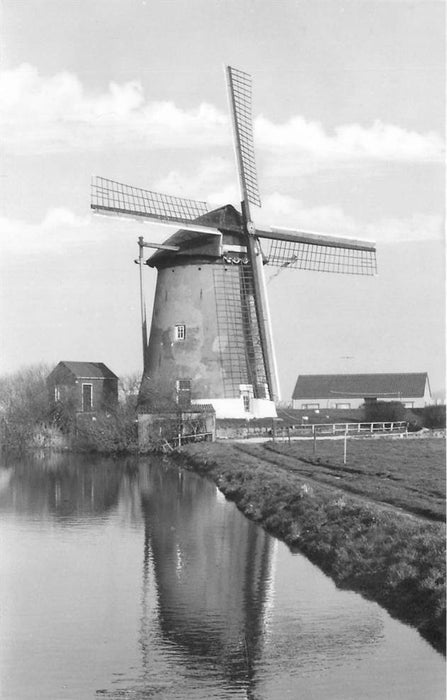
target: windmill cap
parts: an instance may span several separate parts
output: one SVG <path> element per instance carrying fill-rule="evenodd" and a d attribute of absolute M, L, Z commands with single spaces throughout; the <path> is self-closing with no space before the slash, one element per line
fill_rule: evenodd
<path fill-rule="evenodd" d="M 220 257 L 220 239 L 213 234 L 185 229 L 180 229 L 164 241 L 164 245 L 179 246 L 179 251 L 158 250 L 148 259 L 147 264 L 151 267 L 163 267 L 179 257 L 203 257 L 213 258 Z M 243 228 L 242 215 L 231 205 L 229 204 L 211 211 L 194 219 L 192 223 L 215 228 L 216 234 L 220 231 L 224 234 L 226 243 L 232 242 L 242 244 Z"/>

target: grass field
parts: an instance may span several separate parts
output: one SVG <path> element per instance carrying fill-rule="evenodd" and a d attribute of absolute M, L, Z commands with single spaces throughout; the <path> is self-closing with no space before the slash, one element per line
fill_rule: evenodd
<path fill-rule="evenodd" d="M 405 439 L 401 440 L 379 439 L 347 440 L 347 463 L 343 463 L 343 440 L 318 440 L 314 456 L 312 441 L 297 441 L 290 444 L 280 442 L 249 446 L 242 445 L 244 449 L 283 468 L 293 469 L 303 476 L 374 500 L 396 506 L 412 513 L 436 520 L 445 520 L 446 474 L 446 452 L 444 439 Z"/>
<path fill-rule="evenodd" d="M 184 446 L 175 456 L 186 466 L 212 479 L 229 499 L 234 500 L 241 511 L 294 549 L 303 553 L 329 575 L 340 587 L 352 589 L 381 604 L 395 617 L 416 627 L 435 648 L 445 653 L 445 536 L 443 492 L 444 487 L 444 443 L 443 439 L 409 440 L 369 440 L 348 444 L 348 463 L 343 465 L 343 441 L 330 441 L 317 443 L 317 461 L 313 459 L 312 442 L 251 444 L 245 443 L 203 443 Z"/>

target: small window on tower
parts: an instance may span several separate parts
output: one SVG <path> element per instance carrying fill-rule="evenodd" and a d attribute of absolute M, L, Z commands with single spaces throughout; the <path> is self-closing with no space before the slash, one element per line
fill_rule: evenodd
<path fill-rule="evenodd" d="M 184 324 L 177 324 L 179 325 L 175 325 L 175 340 L 177 341 L 181 341 L 185 340 L 186 336 L 186 325 Z"/>

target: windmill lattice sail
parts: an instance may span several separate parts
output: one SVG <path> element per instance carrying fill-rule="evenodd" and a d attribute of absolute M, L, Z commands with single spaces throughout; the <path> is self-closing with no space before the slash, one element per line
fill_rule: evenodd
<path fill-rule="evenodd" d="M 251 75 L 228 66 L 227 68 L 228 84 L 231 100 L 234 132 L 236 141 L 235 146 L 243 201 L 246 195 L 247 199 L 253 204 L 260 207 L 261 203 L 258 186 L 254 148 L 252 117 L 252 98 Z"/>
<path fill-rule="evenodd" d="M 288 241 L 273 239 L 268 242 L 266 256 L 267 264 L 275 267 L 306 270 L 333 273 L 359 275 L 375 275 L 377 271 L 375 250 L 342 247 L 298 241 Z"/>
<path fill-rule="evenodd" d="M 93 177 L 91 185 L 91 208 L 100 212 L 139 218 L 146 218 L 162 222 L 167 221 L 180 224 L 190 223 L 208 211 L 207 202 L 177 197 L 123 184 L 101 177 Z"/>

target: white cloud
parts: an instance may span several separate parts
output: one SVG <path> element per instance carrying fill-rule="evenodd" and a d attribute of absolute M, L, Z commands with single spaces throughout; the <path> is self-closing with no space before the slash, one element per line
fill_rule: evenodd
<path fill-rule="evenodd" d="M 236 167 L 231 160 L 215 156 L 199 161 L 191 172 L 187 173 L 175 169 L 154 183 L 154 190 L 177 196 L 190 198 L 193 192 L 195 198 L 204 200 L 212 206 L 221 206 L 229 202 L 237 202 L 241 199 L 238 193 Z M 229 184 L 233 180 L 233 185 Z"/>
<path fill-rule="evenodd" d="M 262 211 L 257 219 L 258 226 L 264 225 L 294 228 L 298 230 L 375 241 L 379 243 L 387 243 L 403 241 L 417 241 L 442 240 L 444 234 L 442 216 L 426 215 L 415 213 L 407 218 L 385 218 L 372 222 L 361 222 L 346 214 L 341 207 L 333 206 L 325 206 L 307 207 L 299 200 L 276 193 L 264 199 Z"/>
<path fill-rule="evenodd" d="M 183 110 L 173 102 L 148 101 L 140 81 L 131 81 L 123 84 L 111 83 L 105 93 L 89 94 L 76 75 L 65 71 L 50 77 L 39 75 L 37 69 L 26 63 L 16 68 L 0 72 L 0 124 L 3 148 L 15 154 L 66 152 L 81 150 L 99 150 L 104 148 L 135 149 L 231 147 L 228 116 L 212 105 L 203 103 L 193 109 Z M 260 115 L 255 121 L 256 148 L 268 154 L 266 165 L 270 174 L 291 174 L 298 171 L 337 165 L 381 160 L 386 161 L 421 162 L 442 160 L 443 145 L 441 137 L 433 132 L 421 134 L 378 121 L 367 127 L 356 124 L 338 126 L 330 135 L 320 123 L 307 121 L 302 116 L 294 116 L 282 124 L 275 124 Z"/>
<path fill-rule="evenodd" d="M 421 134 L 377 121 L 368 127 L 355 124 L 339 126 L 335 129 L 333 134 L 328 134 L 320 123 L 307 121 L 298 115 L 283 124 L 274 124 L 260 115 L 255 121 L 255 136 L 260 147 L 280 158 L 284 155 L 289 163 L 291 157 L 310 158 L 331 163 L 346 161 L 373 160 L 422 162 L 431 161 L 441 161 L 443 157 L 443 143 L 441 137 L 433 132 Z"/>
<path fill-rule="evenodd" d="M 0 264 L 9 265 L 11 261 L 20 261 L 27 262 L 30 258 L 34 260 L 40 256 L 57 255 L 69 256 L 71 252 L 83 249 L 89 252 L 93 247 L 108 244 L 114 246 L 119 241 L 124 241 L 126 236 L 133 243 L 142 232 L 138 225 L 130 220 L 98 216 L 93 214 L 82 217 L 77 215 L 67 208 L 52 208 L 47 211 L 41 221 L 31 222 L 0 216 Z M 147 230 L 145 226 L 144 235 Z M 137 248 L 135 243 L 135 253 Z"/>
<path fill-rule="evenodd" d="M 35 68 L 26 63 L 17 68 L 0 74 L 0 123 L 3 147 L 14 153 L 37 153 L 100 149 L 112 144 L 116 147 L 131 148 L 195 147 L 223 143 L 229 140 L 227 118 L 214 107 L 204 103 L 191 110 L 182 110 L 172 102 L 146 102 L 141 84 L 137 80 L 122 84 L 111 83 L 106 93 L 94 95 L 87 94 L 78 78 L 73 74 L 64 72 L 51 77 L 40 76 Z"/>

